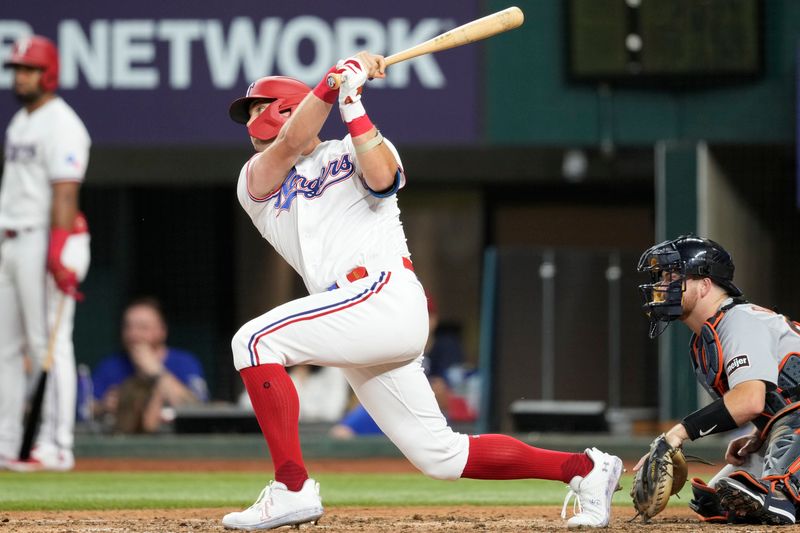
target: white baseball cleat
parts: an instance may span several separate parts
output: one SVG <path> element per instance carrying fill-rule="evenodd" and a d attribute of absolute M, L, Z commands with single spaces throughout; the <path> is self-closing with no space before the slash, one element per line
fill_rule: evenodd
<path fill-rule="evenodd" d="M 222 520 L 224 527 L 230 529 L 252 530 L 271 529 L 286 525 L 295 525 L 318 520 L 324 512 L 319 494 L 319 484 L 314 480 L 309 478 L 304 483 L 300 491 L 290 491 L 283 483 L 272 481 L 262 491 L 253 505 L 241 512 L 233 512 L 225 515 Z"/>
<path fill-rule="evenodd" d="M 561 514 L 561 518 L 566 518 L 566 508 L 571 497 L 575 495 L 575 501 L 573 505 L 573 515 L 567 522 L 568 528 L 585 527 L 606 527 L 610 521 L 611 513 L 611 503 L 614 492 L 619 489 L 619 480 L 623 471 L 622 462 L 620 458 L 603 452 L 594 447 L 585 451 L 594 464 L 593 468 L 586 477 L 576 476 L 569 482 L 570 490 L 565 499 Z"/>
<path fill-rule="evenodd" d="M 63 472 L 73 470 L 75 463 L 74 455 L 71 450 L 59 449 L 52 447 L 36 447 L 31 452 L 30 458 L 25 461 L 14 460 L 9 462 L 6 467 L 10 470 L 18 472 L 25 472 L 48 471 Z"/>

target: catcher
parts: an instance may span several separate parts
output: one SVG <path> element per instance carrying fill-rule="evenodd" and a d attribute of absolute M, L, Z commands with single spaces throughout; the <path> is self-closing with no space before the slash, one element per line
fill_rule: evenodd
<path fill-rule="evenodd" d="M 750 423 L 754 431 L 730 441 L 725 456 L 727 465 L 706 484 L 698 478 L 692 479 L 693 497 L 689 505 L 703 521 L 761 523 L 776 525 L 794 524 L 800 493 L 800 385 L 800 324 L 778 313 L 747 302 L 733 281 L 734 265 L 730 254 L 714 241 L 687 234 L 651 247 L 640 258 L 638 269 L 651 274 L 651 283 L 639 286 L 645 301 L 643 308 L 650 320 L 650 337 L 654 338 L 665 330 L 670 321 L 678 319 L 691 329 L 690 356 L 697 380 L 717 400 L 689 415 L 654 442 L 649 453 L 634 467 L 636 477 L 631 492 L 635 507 L 646 520 L 663 510 L 670 495 L 678 492 L 686 478 L 686 467 L 680 450 L 684 441 L 732 430 Z"/>

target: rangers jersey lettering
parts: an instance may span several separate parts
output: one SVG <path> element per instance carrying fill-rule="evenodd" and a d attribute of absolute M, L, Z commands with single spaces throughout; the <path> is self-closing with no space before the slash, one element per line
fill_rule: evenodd
<path fill-rule="evenodd" d="M 345 139 L 322 142 L 310 155 L 301 156 L 280 187 L 263 198 L 252 197 L 247 188 L 248 161 L 241 170 L 237 187 L 238 200 L 261 234 L 302 277 L 309 292 L 313 294 L 325 291 L 334 282 L 355 267 L 372 265 L 377 268 L 396 262 L 399 258 L 410 256 L 400 218 L 400 212 L 395 194 L 384 197 L 370 190 L 362 176 L 351 139 L 348 135 Z M 396 176 L 396 188 L 402 188 L 406 181 L 401 169 Z M 399 155 L 391 143 L 385 140 L 398 163 L 401 168 Z"/>
<path fill-rule="evenodd" d="M 301 175 L 293 168 L 279 189 L 275 205 L 280 211 L 289 210 L 297 194 L 301 194 L 306 198 L 313 198 L 322 195 L 327 188 L 353 176 L 355 169 L 349 154 L 344 154 L 340 159 L 329 162 L 320 175 L 314 179 L 310 179 Z"/>

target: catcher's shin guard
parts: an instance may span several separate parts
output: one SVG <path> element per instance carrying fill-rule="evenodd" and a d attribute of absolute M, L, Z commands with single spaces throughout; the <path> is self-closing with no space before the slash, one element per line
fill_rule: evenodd
<path fill-rule="evenodd" d="M 800 402 L 796 402 L 777 414 L 764 430 L 762 434 L 766 436 L 766 449 L 764 457 L 764 468 L 762 480 L 773 486 L 782 487 L 786 495 L 796 504 L 800 503 L 800 439 Z"/>
<path fill-rule="evenodd" d="M 689 502 L 689 506 L 698 516 L 701 521 L 711 523 L 727 523 L 728 519 L 728 513 L 721 508 L 719 497 L 715 488 L 708 486 L 701 478 L 693 478 L 691 482 L 693 497 Z"/>

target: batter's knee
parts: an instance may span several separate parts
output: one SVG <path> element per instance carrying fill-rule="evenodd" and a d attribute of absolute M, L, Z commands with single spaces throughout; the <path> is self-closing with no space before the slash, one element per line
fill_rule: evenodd
<path fill-rule="evenodd" d="M 451 438 L 439 441 L 439 446 L 426 448 L 413 448 L 404 450 L 407 458 L 425 475 L 434 479 L 443 480 L 454 480 L 460 478 L 466 464 L 469 447 L 467 435 L 452 432 Z"/>
<path fill-rule="evenodd" d="M 250 335 L 242 326 L 233 337 L 231 341 L 231 346 L 234 365 L 237 371 L 247 367 L 254 366 L 254 364 L 251 360 L 249 347 Z"/>
<path fill-rule="evenodd" d="M 439 480 L 452 480 L 459 479 L 461 474 L 462 468 L 457 471 L 449 465 L 445 463 L 427 462 L 423 462 L 416 465 L 419 470 L 425 475 L 431 478 Z"/>

